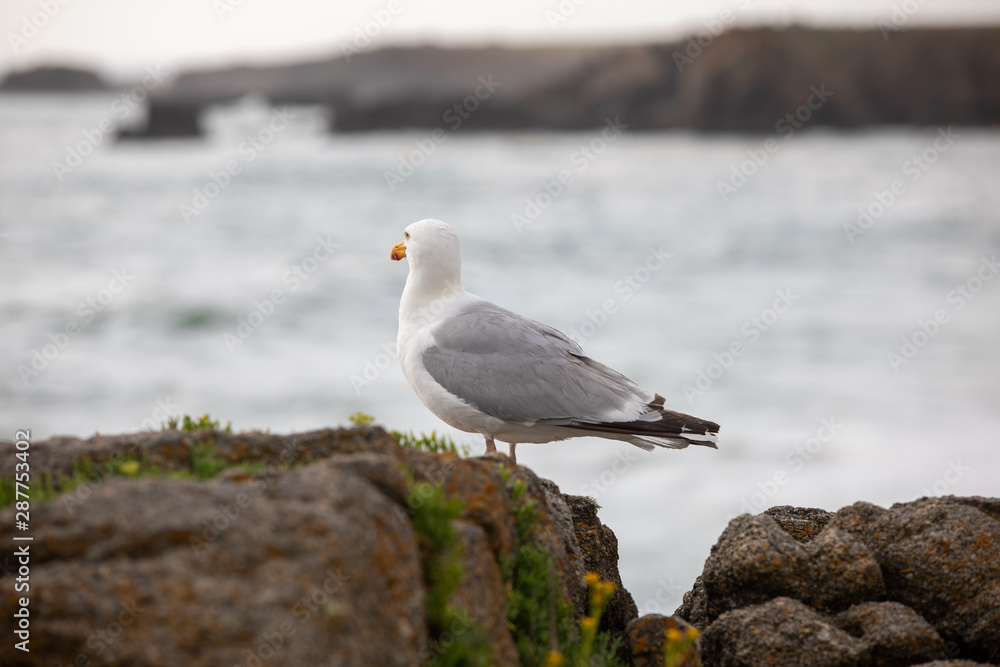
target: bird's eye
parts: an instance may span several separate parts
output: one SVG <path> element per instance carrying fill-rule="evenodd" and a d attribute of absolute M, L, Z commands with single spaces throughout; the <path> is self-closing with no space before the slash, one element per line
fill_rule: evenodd
<path fill-rule="evenodd" d="M 408 240 L 410 239 L 410 235 L 408 232 L 404 232 L 404 237 L 407 241 Z"/>

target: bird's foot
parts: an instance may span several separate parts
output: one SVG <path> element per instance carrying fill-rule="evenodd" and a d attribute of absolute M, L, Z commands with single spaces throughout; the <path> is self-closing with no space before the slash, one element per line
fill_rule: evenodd
<path fill-rule="evenodd" d="M 484 455 L 488 456 L 495 455 L 493 456 L 502 455 L 497 450 L 494 439 L 491 437 L 484 435 L 486 446 L 486 450 Z M 516 464 L 516 457 L 515 450 L 516 444 L 510 444 L 508 457 L 512 463 Z"/>

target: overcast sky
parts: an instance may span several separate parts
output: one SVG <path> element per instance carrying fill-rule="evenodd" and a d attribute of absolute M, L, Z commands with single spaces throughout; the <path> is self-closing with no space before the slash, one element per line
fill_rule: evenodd
<path fill-rule="evenodd" d="M 906 26 L 1000 24 L 1000 0 L 509 0 L 485 2 L 470 0 L 381 0 L 349 2 L 334 0 L 0 0 L 0 72 L 41 64 L 72 63 L 122 75 L 156 64 L 171 70 L 248 62 L 288 61 L 340 53 L 343 46 L 353 44 L 356 30 L 372 20 L 372 12 L 381 14 L 387 26 L 368 26 L 373 35 L 369 49 L 392 44 L 435 43 L 447 44 L 620 42 L 676 38 L 704 28 L 704 22 L 718 21 L 726 9 L 733 11 L 729 25 L 803 23 L 813 25 L 873 27 L 881 20 L 889 20 L 898 5 L 897 20 L 905 19 Z"/>

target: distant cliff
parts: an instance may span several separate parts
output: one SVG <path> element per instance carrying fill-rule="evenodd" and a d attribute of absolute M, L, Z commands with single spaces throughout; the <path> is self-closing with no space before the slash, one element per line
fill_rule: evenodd
<path fill-rule="evenodd" d="M 0 91 L 23 92 L 80 92 L 99 91 L 108 89 L 107 83 L 96 74 L 89 71 L 71 67 L 41 67 L 10 73 L 0 84 Z"/>
<path fill-rule="evenodd" d="M 849 31 L 845 30 L 763 29 L 705 32 L 676 43 L 607 47 L 445 49 L 430 47 L 363 50 L 348 57 L 291 65 L 182 73 L 171 88 L 156 91 L 153 103 L 198 109 L 254 93 L 277 105 L 293 103 L 318 104 L 332 108 L 335 132 L 407 128 L 462 130 L 576 129 L 595 128 L 616 117 L 631 130 L 689 128 L 704 131 L 786 132 L 804 125 L 854 128 L 872 125 L 1000 125 L 1000 28 Z"/>
<path fill-rule="evenodd" d="M 198 116 L 205 107 L 256 94 L 274 104 L 316 104 L 331 108 L 335 132 L 409 128 L 456 130 L 584 129 L 602 127 L 608 119 L 617 119 L 631 130 L 686 128 L 704 131 L 787 132 L 806 125 L 854 128 L 875 125 L 1000 125 L 1000 28 L 889 30 L 890 22 L 876 30 L 751 29 L 722 32 L 720 22 L 717 35 L 707 30 L 679 42 L 616 47 L 482 48 L 449 49 L 432 47 L 354 49 L 344 57 L 289 65 L 186 72 L 151 95 L 150 127 L 138 137 L 198 135 Z M 2 89 L 76 89 L 98 85 L 85 75 L 64 69 L 11 74 Z"/>

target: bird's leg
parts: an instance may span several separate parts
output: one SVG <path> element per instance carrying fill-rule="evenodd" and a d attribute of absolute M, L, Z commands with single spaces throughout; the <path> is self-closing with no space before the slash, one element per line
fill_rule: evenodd
<path fill-rule="evenodd" d="M 516 464 L 516 458 L 515 451 L 516 443 L 510 443 L 509 446 L 509 457 L 512 463 Z"/>
<path fill-rule="evenodd" d="M 496 448 L 494 440 L 492 437 L 485 435 L 484 436 L 486 444 L 486 453 L 487 455 L 491 453 L 496 453 Z"/>

